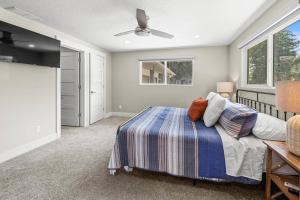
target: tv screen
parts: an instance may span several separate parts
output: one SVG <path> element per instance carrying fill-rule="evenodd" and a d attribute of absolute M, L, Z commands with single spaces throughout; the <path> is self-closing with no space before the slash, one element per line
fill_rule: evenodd
<path fill-rule="evenodd" d="M 37 33 L 27 30 L 23 28 L 6 23 L 7 22 L 0 21 L 0 62 L 5 62 L 20 63 L 60 68 L 60 41 Z"/>

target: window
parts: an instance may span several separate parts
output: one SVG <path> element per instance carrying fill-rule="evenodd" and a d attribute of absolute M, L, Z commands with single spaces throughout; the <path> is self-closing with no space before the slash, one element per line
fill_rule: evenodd
<path fill-rule="evenodd" d="M 140 79 L 141 84 L 156 85 L 192 85 L 193 59 L 183 59 L 181 60 L 168 60 L 146 61 L 141 61 L 140 66 L 141 66 L 141 70 Z"/>
<path fill-rule="evenodd" d="M 142 83 L 151 84 L 161 84 L 165 82 L 165 72 L 164 68 L 165 66 L 165 62 L 163 61 L 155 61 L 151 62 L 143 62 L 142 65 Z"/>
<path fill-rule="evenodd" d="M 242 75 L 242 86 L 261 86 L 274 87 L 277 81 L 286 80 L 300 80 L 300 21 L 298 17 L 297 19 L 290 22 L 281 27 L 266 35 L 265 39 L 258 41 L 254 44 L 250 44 L 243 49 L 244 63 L 243 68 L 248 70 L 244 71 Z"/>
<path fill-rule="evenodd" d="M 248 49 L 247 56 L 247 64 L 248 68 L 247 81 L 248 84 L 267 84 L 267 40 L 264 41 Z"/>
<path fill-rule="evenodd" d="M 300 50 L 299 46 L 300 40 L 300 21 L 297 21 L 286 28 L 273 35 L 273 60 L 274 82 L 284 80 L 300 80 Z"/>

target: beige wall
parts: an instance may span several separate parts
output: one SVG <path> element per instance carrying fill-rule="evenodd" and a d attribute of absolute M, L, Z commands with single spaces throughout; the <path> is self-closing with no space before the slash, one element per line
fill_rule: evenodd
<path fill-rule="evenodd" d="M 167 106 L 187 107 L 195 97 L 205 97 L 209 91 L 215 91 L 217 81 L 226 81 L 228 78 L 228 50 L 226 46 L 222 46 L 220 47 L 208 47 L 190 48 L 178 49 L 158 50 L 133 52 L 115 53 L 112 54 L 112 108 L 113 112 L 128 112 L 133 113 L 138 112 L 145 107 L 158 105 Z M 195 57 L 193 76 L 193 86 L 151 86 L 139 85 L 139 59 L 156 58 L 171 58 L 186 57 Z M 119 109 L 119 105 L 122 105 L 122 109 Z"/>
<path fill-rule="evenodd" d="M 13 148 L 33 141 L 37 139 L 45 137 L 52 134 L 56 134 L 56 69 L 47 67 L 38 67 L 30 65 L 0 63 L 0 89 L 1 93 L 0 108 L 1 112 L 0 117 L 0 154 Z M 40 132 L 37 132 L 37 126 L 40 126 Z"/>
<path fill-rule="evenodd" d="M 238 85 L 240 84 L 241 68 L 241 51 L 238 47 L 241 43 L 246 41 L 269 26 L 274 22 L 279 19 L 297 6 L 299 5 L 299 4 L 298 0 L 277 0 L 277 2 L 270 8 L 257 20 L 248 28 L 230 45 L 229 50 L 229 72 L 230 80 L 235 81 Z M 294 14 L 291 18 L 295 16 L 297 14 L 299 15 L 299 11 L 298 13 Z M 283 22 L 281 24 L 285 22 L 283 20 Z M 288 20 L 287 18 L 285 21 Z M 280 24 L 277 25 L 279 26 Z"/>

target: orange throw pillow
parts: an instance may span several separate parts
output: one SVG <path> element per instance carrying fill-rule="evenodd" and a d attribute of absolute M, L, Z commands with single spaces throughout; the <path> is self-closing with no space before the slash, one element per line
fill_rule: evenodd
<path fill-rule="evenodd" d="M 189 108 L 188 113 L 188 115 L 193 122 L 194 120 L 194 122 L 198 120 L 203 116 L 207 106 L 208 106 L 208 100 L 201 98 L 194 100 Z"/>

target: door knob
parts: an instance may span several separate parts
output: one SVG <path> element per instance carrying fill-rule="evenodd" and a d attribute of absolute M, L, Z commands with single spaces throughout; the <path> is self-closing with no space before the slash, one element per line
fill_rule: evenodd
<path fill-rule="evenodd" d="M 89 92 L 92 94 L 97 93 L 94 91 Z"/>

